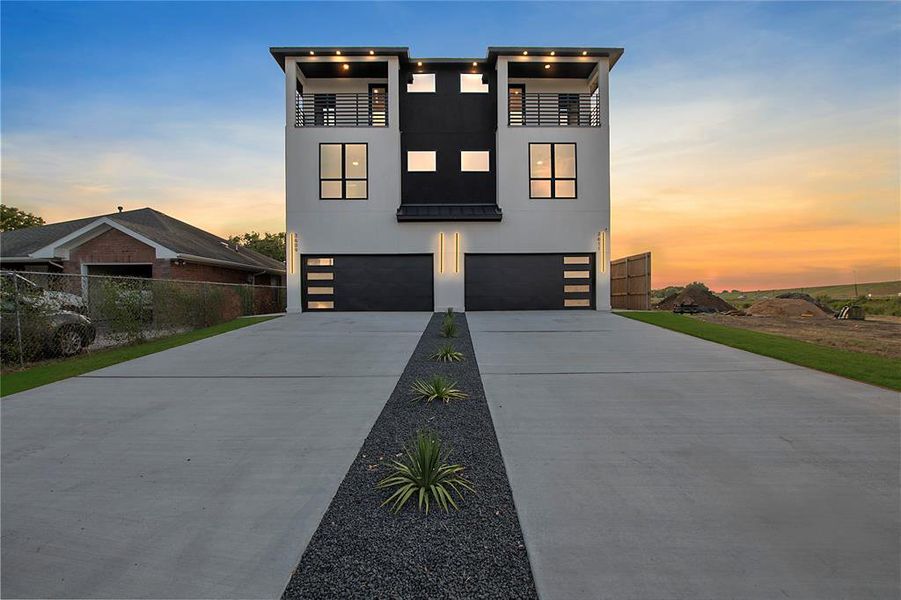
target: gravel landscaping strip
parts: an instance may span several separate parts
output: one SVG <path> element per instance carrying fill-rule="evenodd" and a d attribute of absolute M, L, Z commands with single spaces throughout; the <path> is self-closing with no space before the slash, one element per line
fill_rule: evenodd
<path fill-rule="evenodd" d="M 283 594 L 283 599 L 308 598 L 537 598 L 523 537 L 475 357 L 465 315 L 456 314 L 460 336 L 450 341 L 467 357 L 461 363 L 440 363 L 427 358 L 447 340 L 438 336 L 443 313 L 432 318 L 396 386 L 333 499 Z M 464 476 L 474 484 L 477 493 L 466 493 L 459 510 L 446 513 L 434 505 L 428 514 L 418 512 L 413 499 L 396 515 L 380 505 L 392 492 L 376 489 L 376 483 L 388 473 L 385 463 L 397 456 L 419 428 L 434 431 L 453 451 L 450 461 L 465 466 Z M 470 398 L 446 404 L 439 401 L 429 404 L 412 402 L 409 390 L 414 379 L 440 373 L 450 377 Z"/>

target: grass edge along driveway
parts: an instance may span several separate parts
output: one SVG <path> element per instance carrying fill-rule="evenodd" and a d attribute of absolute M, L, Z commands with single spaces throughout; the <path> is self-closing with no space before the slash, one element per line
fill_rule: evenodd
<path fill-rule="evenodd" d="M 624 311 L 614 313 L 625 317 L 743 350 L 862 382 L 901 391 L 901 360 L 822 346 L 777 335 L 709 323 L 686 316 L 665 312 Z"/>
<path fill-rule="evenodd" d="M 68 359 L 44 363 L 19 371 L 11 371 L 0 376 L 0 397 L 3 397 L 123 362 L 252 325 L 266 321 L 277 317 L 266 316 L 260 317 L 239 318 L 212 326 L 145 342 L 91 353 Z"/>

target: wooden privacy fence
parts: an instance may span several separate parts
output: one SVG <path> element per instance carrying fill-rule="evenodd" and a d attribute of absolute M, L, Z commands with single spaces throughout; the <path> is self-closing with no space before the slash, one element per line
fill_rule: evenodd
<path fill-rule="evenodd" d="M 651 270 L 651 253 L 647 252 L 613 260 L 610 264 L 611 274 L 611 306 L 615 309 L 650 310 Z"/>

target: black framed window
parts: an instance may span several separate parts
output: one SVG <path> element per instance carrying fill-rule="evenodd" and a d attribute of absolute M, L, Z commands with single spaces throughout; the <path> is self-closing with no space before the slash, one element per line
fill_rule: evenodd
<path fill-rule="evenodd" d="M 332 93 L 322 93 L 320 94 L 314 94 L 313 104 L 314 122 L 315 126 L 336 126 L 337 95 Z"/>
<path fill-rule="evenodd" d="M 368 143 L 320 143 L 320 199 L 368 199 Z"/>
<path fill-rule="evenodd" d="M 573 199 L 577 197 L 576 143 L 529 143 L 529 152 L 530 198 L 556 198 Z"/>

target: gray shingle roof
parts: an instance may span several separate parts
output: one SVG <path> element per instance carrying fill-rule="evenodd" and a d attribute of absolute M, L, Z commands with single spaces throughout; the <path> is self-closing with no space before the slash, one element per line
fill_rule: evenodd
<path fill-rule="evenodd" d="M 189 255 L 241 264 L 249 268 L 272 271 L 284 271 L 285 267 L 283 263 L 244 247 L 223 246 L 224 239 L 150 208 L 133 210 L 0 233 L 0 254 L 3 258 L 24 257 L 97 220 L 105 217 L 179 254 Z"/>

